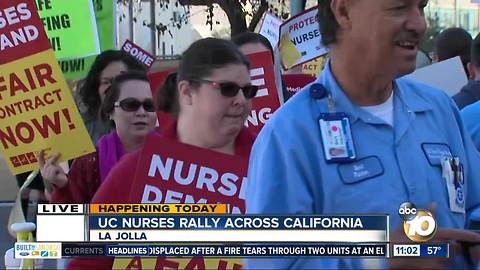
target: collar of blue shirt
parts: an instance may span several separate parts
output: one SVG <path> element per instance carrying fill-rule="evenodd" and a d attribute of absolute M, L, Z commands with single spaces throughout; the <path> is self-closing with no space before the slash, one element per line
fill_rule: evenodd
<path fill-rule="evenodd" d="M 340 112 L 345 112 L 350 116 L 350 120 L 352 124 L 359 119 L 366 123 L 377 124 L 385 123 L 382 120 L 363 110 L 356 104 L 352 103 L 338 84 L 330 68 L 330 60 L 326 64 L 324 69 L 316 82 L 323 84 L 331 93 L 335 106 L 335 111 Z M 433 109 L 429 102 L 417 92 L 418 84 L 413 84 L 410 80 L 403 78 L 399 78 L 394 81 L 394 106 L 395 122 L 397 122 L 397 117 L 399 117 L 401 111 L 417 113 L 427 111 Z"/>

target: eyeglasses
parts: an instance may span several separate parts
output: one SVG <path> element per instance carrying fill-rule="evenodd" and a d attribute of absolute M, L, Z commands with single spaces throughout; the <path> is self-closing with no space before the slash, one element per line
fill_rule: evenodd
<path fill-rule="evenodd" d="M 135 98 L 127 98 L 120 101 L 118 101 L 114 103 L 114 107 L 119 107 L 125 111 L 128 112 L 134 112 L 138 110 L 143 105 L 143 109 L 148 112 L 154 112 L 155 110 L 153 102 L 153 100 L 149 98 L 146 99 L 142 102 Z"/>
<path fill-rule="evenodd" d="M 240 89 L 241 90 L 242 90 L 244 96 L 248 99 L 252 99 L 256 94 L 258 90 L 258 86 L 254 85 L 246 85 L 242 87 L 237 84 L 233 82 L 218 82 L 202 79 L 193 79 L 190 81 L 205 83 L 209 84 L 216 88 L 220 90 L 222 95 L 226 97 L 232 97 L 236 96 Z"/>

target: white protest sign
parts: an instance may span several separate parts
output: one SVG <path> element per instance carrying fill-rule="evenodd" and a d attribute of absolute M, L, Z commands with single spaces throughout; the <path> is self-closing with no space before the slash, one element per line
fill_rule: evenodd
<path fill-rule="evenodd" d="M 302 64 L 327 53 L 328 49 L 321 43 L 321 37 L 318 19 L 317 17 L 318 7 L 315 6 L 293 17 L 280 26 L 280 40 L 279 45 L 282 62 L 284 68 L 289 69 L 295 66 Z"/>
<path fill-rule="evenodd" d="M 265 14 L 259 33 L 267 38 L 271 44 L 273 48 L 277 47 L 279 39 L 280 29 L 280 27 L 283 22 L 283 21 L 274 15 L 270 13 L 265 13 Z"/>
<path fill-rule="evenodd" d="M 459 56 L 458 56 L 425 67 L 417 70 L 410 74 L 404 77 L 415 80 L 431 85 L 440 89 L 446 92 L 450 96 L 452 96 L 458 92 L 468 81 L 467 77 L 464 70 L 462 63 Z"/>

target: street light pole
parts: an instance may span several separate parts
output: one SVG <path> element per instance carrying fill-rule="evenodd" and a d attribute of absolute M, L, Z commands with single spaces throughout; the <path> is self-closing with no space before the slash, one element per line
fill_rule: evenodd
<path fill-rule="evenodd" d="M 292 17 L 300 13 L 305 9 L 306 1 L 307 0 L 291 0 L 290 3 L 290 16 Z"/>
<path fill-rule="evenodd" d="M 454 21 L 455 27 L 458 27 L 459 25 L 458 21 L 457 6 L 457 0 L 454 0 Z"/>
<path fill-rule="evenodd" d="M 135 43 L 134 24 L 134 19 L 133 21 L 134 15 L 134 0 L 130 0 L 128 1 L 129 7 L 128 5 L 129 21 L 129 34 L 130 40 L 134 43 Z"/>
<path fill-rule="evenodd" d="M 155 0 L 150 0 L 150 8 L 151 28 L 151 51 L 154 56 L 157 56 L 157 40 L 156 21 L 156 9 Z"/>

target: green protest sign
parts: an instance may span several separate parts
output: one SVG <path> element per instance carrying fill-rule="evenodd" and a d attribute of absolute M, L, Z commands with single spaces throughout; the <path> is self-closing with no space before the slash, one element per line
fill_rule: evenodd
<path fill-rule="evenodd" d="M 92 0 L 77 0 L 73 1 L 61 0 L 36 0 L 37 9 L 57 59 L 70 59 L 94 55 L 99 53 L 100 49 L 97 32 L 97 28 Z"/>
<path fill-rule="evenodd" d="M 101 51 L 112 49 L 116 48 L 115 42 L 116 38 L 115 23 L 115 17 L 114 8 L 115 0 L 91 0 L 94 8 Z M 93 62 L 96 56 L 91 56 L 89 57 L 58 61 L 66 79 L 77 79 L 85 77 Z"/>

